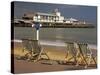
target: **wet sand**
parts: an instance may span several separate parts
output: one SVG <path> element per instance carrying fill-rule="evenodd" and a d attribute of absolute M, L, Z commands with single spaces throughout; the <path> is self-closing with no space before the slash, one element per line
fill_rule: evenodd
<path fill-rule="evenodd" d="M 43 72 L 47 72 L 56 71 L 60 71 L 75 70 L 81 70 L 85 69 L 83 65 L 79 66 L 77 66 L 70 64 L 58 64 L 57 62 L 53 61 L 55 63 L 51 65 L 52 64 L 44 64 L 44 62 L 51 62 L 48 60 L 40 60 L 40 61 L 33 63 L 35 62 L 24 60 L 17 60 L 15 57 L 14 59 L 14 73 L 28 73 Z M 42 46 L 45 51 L 45 52 L 49 52 L 50 50 L 51 54 L 54 53 L 52 57 L 50 58 L 53 59 L 59 59 L 57 60 L 61 59 L 64 60 L 64 58 L 66 54 L 66 48 L 62 47 L 54 47 L 48 46 L 50 47 L 46 46 Z M 14 56 L 18 55 L 23 56 L 24 54 L 22 51 L 22 44 L 20 43 L 14 43 Z M 97 67 L 93 65 L 91 66 L 90 66 L 86 69 L 96 69 Z M 94 52 L 92 53 L 96 54 L 97 50 L 93 50 Z"/>
<path fill-rule="evenodd" d="M 13 72 L 18 73 L 30 73 L 43 72 L 47 72 L 60 71 L 74 70 L 87 70 L 83 67 L 85 66 L 81 66 L 69 65 L 65 65 L 55 64 L 51 65 L 47 64 L 44 64 L 40 63 L 45 61 L 43 61 L 35 62 L 35 63 L 27 61 L 21 60 L 15 60 L 17 59 L 14 60 L 15 64 L 14 62 L 15 67 L 14 65 L 15 71 Z M 95 66 L 91 66 L 86 69 L 96 69 L 96 67 Z"/>

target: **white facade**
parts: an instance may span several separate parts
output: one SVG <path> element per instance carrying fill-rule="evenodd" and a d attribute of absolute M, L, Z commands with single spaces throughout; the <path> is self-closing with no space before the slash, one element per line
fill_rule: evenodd
<path fill-rule="evenodd" d="M 77 21 L 79 20 L 73 18 L 69 18 L 65 19 L 63 15 L 62 17 L 61 14 L 58 10 L 57 8 L 53 13 L 42 13 L 40 12 L 28 13 L 23 16 L 23 20 L 27 21 L 28 19 L 28 21 L 39 22 L 51 22 L 64 23 L 78 24 L 82 23 L 80 24 L 86 24 L 84 20 L 84 22 Z"/>
<path fill-rule="evenodd" d="M 61 15 L 61 13 L 60 12 L 56 12 L 56 15 L 60 17 Z"/>
<path fill-rule="evenodd" d="M 64 22 L 64 17 L 62 16 L 59 17 L 59 22 Z"/>
<path fill-rule="evenodd" d="M 38 22 L 63 22 L 64 18 L 63 15 L 62 17 L 60 12 L 58 12 L 57 8 L 53 13 L 42 13 L 38 12 L 34 13 L 28 13 L 23 16 L 23 19 L 26 20 L 32 20 Z"/>

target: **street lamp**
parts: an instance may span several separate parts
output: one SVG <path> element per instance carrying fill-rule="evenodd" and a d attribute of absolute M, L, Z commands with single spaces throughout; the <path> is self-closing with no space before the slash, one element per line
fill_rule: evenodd
<path fill-rule="evenodd" d="M 35 27 L 36 31 L 36 40 L 39 40 L 39 30 L 42 25 L 38 22 L 34 22 L 36 23 L 32 24 L 32 27 Z"/>

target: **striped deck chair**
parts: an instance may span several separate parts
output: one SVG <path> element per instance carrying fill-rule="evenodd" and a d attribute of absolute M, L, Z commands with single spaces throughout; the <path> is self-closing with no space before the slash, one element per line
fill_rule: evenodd
<path fill-rule="evenodd" d="M 73 62 L 75 64 L 77 65 L 75 66 L 78 66 L 77 57 L 78 57 L 78 53 L 79 53 L 75 46 L 75 43 L 71 42 L 66 42 L 67 50 L 68 55 L 67 58 L 68 58 L 67 61 L 70 62 L 70 61 Z M 74 61 L 72 61 L 70 60 L 74 59 Z"/>
<path fill-rule="evenodd" d="M 34 62 L 40 59 L 41 58 L 41 54 L 44 53 L 45 53 L 41 47 L 40 42 L 39 44 L 38 40 L 34 40 L 26 39 L 22 39 L 23 49 L 23 50 L 27 50 L 29 52 L 25 54 L 25 57 L 29 60 L 34 60 Z"/>
<path fill-rule="evenodd" d="M 85 64 L 85 68 L 87 68 L 90 64 L 91 66 L 92 60 L 96 66 L 96 61 L 92 52 L 90 48 L 89 50 L 88 44 L 84 43 L 79 43 L 76 45 L 78 45 L 80 52 L 80 56 L 82 60 L 82 62 L 83 60 Z"/>

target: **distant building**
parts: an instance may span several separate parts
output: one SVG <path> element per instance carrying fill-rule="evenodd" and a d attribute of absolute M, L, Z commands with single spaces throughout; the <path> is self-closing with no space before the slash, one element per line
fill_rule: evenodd
<path fill-rule="evenodd" d="M 30 20 L 40 22 L 64 22 L 65 18 L 64 20 L 64 16 L 61 16 L 61 13 L 57 10 L 59 9 L 55 9 L 53 13 L 45 13 L 39 12 L 29 13 L 23 14 L 25 15 L 21 18 L 24 20 Z"/>
<path fill-rule="evenodd" d="M 83 25 L 88 24 L 84 21 L 80 21 L 74 18 L 66 18 L 63 16 L 61 14 L 58 10 L 59 9 L 55 9 L 52 13 L 47 13 L 39 12 L 35 12 L 31 13 L 33 12 L 29 13 L 25 13 L 22 18 L 23 19 L 18 20 L 22 23 L 26 23 L 29 24 L 30 23 L 37 22 L 50 23 L 57 23 L 61 24 L 62 23 L 67 25 L 71 24 L 69 25 Z"/>

